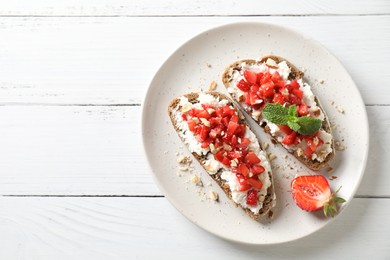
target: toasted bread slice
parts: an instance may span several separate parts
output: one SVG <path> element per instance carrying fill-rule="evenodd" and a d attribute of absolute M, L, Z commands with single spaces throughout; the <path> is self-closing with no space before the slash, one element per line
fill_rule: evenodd
<path fill-rule="evenodd" d="M 270 135 L 273 142 L 281 144 L 301 162 L 312 170 L 318 170 L 326 166 L 333 157 L 335 152 L 330 124 L 326 115 L 317 97 L 311 91 L 310 86 L 302 82 L 304 73 L 290 62 L 283 58 L 273 55 L 263 56 L 260 60 L 245 59 L 237 61 L 228 66 L 225 70 L 222 76 L 223 83 L 234 100 L 239 103 L 242 108 Z M 246 104 L 241 92 L 237 87 L 237 82 L 245 77 L 243 76 L 244 70 L 252 70 L 257 72 L 266 71 L 279 71 L 286 83 L 296 80 L 300 81 L 301 89 L 304 86 L 307 91 L 313 95 L 312 100 L 312 112 L 310 116 L 314 117 L 319 116 L 322 121 L 322 126 L 319 131 L 321 136 L 325 139 L 324 144 L 320 145 L 309 159 L 304 152 L 304 141 L 300 148 L 299 145 L 290 146 L 282 144 L 283 136 L 276 129 L 274 124 L 271 128 L 272 124 L 263 118 L 260 110 L 256 111 L 252 106 Z M 273 102 L 268 100 L 266 103 Z"/>
<path fill-rule="evenodd" d="M 246 122 L 245 118 L 236 106 L 228 97 L 221 93 L 215 92 L 207 92 L 205 93 L 190 93 L 177 98 L 171 101 L 168 108 L 168 112 L 174 128 L 183 142 L 209 174 L 212 179 L 222 188 L 228 197 L 235 205 L 240 207 L 253 219 L 258 220 L 270 210 L 275 204 L 275 194 L 271 169 L 270 165 L 265 152 L 262 149 L 256 137 L 250 129 Z M 223 165 L 215 159 L 214 155 L 217 151 L 226 150 L 225 146 L 215 149 L 214 144 L 202 149 L 197 148 L 193 148 L 195 142 L 202 143 L 197 141 L 195 134 L 189 130 L 187 123 L 182 114 L 188 112 L 194 105 L 201 109 L 200 104 L 211 104 L 206 100 L 215 100 L 212 107 L 227 106 L 234 109 L 240 124 L 246 124 L 246 129 L 245 136 L 249 135 L 251 139 L 250 146 L 257 147 L 258 151 L 258 155 L 261 160 L 260 164 L 266 170 L 256 177 L 263 182 L 263 187 L 257 190 L 258 194 L 256 206 L 247 205 L 246 202 L 247 191 L 238 191 L 237 188 L 231 187 L 236 185 L 232 185 L 232 181 L 238 183 L 236 175 L 232 173 L 232 166 Z M 214 116 L 212 109 L 208 110 Z M 225 177 L 227 176 L 233 176 L 233 179 Z M 221 136 L 227 133 L 222 132 Z M 212 130 L 213 125 L 209 126 Z M 198 124 L 202 124 L 203 121 Z"/>

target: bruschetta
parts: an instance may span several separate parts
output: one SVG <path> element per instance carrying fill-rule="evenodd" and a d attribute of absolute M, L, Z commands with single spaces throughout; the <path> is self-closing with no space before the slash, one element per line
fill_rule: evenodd
<path fill-rule="evenodd" d="M 334 157 L 334 147 L 330 124 L 326 115 L 318 99 L 313 93 L 308 83 L 303 80 L 304 73 L 290 62 L 283 58 L 273 55 L 269 55 L 257 60 L 253 60 L 249 59 L 237 61 L 227 67 L 222 76 L 223 83 L 231 97 L 241 106 L 243 110 L 253 118 L 270 136 L 272 141 L 280 144 L 300 161 L 312 170 L 318 170 L 326 166 L 330 160 Z M 289 110 L 291 112 L 290 121 L 287 125 L 288 113 L 285 121 L 281 120 L 270 120 L 264 110 L 267 106 L 267 112 L 278 111 L 285 113 Z M 317 126 L 316 131 L 305 131 L 307 125 L 299 122 L 315 121 Z M 278 108 L 273 110 L 271 106 Z"/>
<path fill-rule="evenodd" d="M 262 148 L 256 136 L 249 127 L 244 116 L 237 108 L 231 99 L 221 93 L 215 92 L 185 94 L 171 101 L 168 108 L 168 113 L 174 128 L 185 145 L 208 173 L 211 178 L 220 186 L 230 200 L 237 206 L 241 207 L 251 218 L 258 220 L 268 212 L 275 204 L 275 195 L 271 167 L 266 153 Z"/>

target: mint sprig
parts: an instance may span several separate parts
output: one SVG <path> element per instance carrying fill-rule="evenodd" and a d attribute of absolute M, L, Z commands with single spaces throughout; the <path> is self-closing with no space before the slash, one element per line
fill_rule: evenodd
<path fill-rule="evenodd" d="M 287 125 L 294 131 L 304 135 L 310 135 L 315 133 L 321 128 L 322 122 L 320 119 L 317 119 L 306 116 L 299 117 L 297 111 L 296 104 L 292 105 L 287 108 L 279 104 L 267 104 L 263 109 L 262 113 L 265 119 L 275 124 L 282 125 Z"/>

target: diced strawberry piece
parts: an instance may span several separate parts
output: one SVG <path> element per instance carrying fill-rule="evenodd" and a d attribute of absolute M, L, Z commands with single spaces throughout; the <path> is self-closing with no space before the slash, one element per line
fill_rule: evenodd
<path fill-rule="evenodd" d="M 207 138 L 201 145 L 202 148 L 206 148 L 209 147 L 209 146 L 212 142 L 213 141 L 209 138 Z"/>
<path fill-rule="evenodd" d="M 245 92 L 244 99 L 245 97 L 245 102 L 247 105 L 251 105 L 251 99 L 250 94 L 248 91 L 246 94 Z"/>
<path fill-rule="evenodd" d="M 239 126 L 239 124 L 235 122 L 231 121 L 229 121 L 227 129 L 227 136 L 232 136 L 235 132 L 236 130 Z"/>
<path fill-rule="evenodd" d="M 224 117 L 223 119 L 222 117 L 222 122 L 225 127 L 227 127 L 229 123 L 229 117 Z"/>
<path fill-rule="evenodd" d="M 258 84 L 257 84 L 253 84 L 251 87 L 251 92 L 257 93 L 255 92 L 259 91 L 260 87 Z"/>
<path fill-rule="evenodd" d="M 246 179 L 242 174 L 238 173 L 236 175 L 238 181 L 240 185 L 246 184 Z"/>
<path fill-rule="evenodd" d="M 276 71 L 272 74 L 271 79 L 274 83 L 277 83 L 280 79 L 281 78 L 279 73 Z"/>
<path fill-rule="evenodd" d="M 245 184 L 240 185 L 239 190 L 239 191 L 243 192 L 241 191 L 246 191 L 250 189 L 251 188 L 251 184 L 250 186 L 246 181 Z"/>
<path fill-rule="evenodd" d="M 232 136 L 230 136 L 226 134 L 222 137 L 222 141 L 227 144 L 231 143 Z"/>
<path fill-rule="evenodd" d="M 287 136 L 283 139 L 282 143 L 286 145 L 289 145 L 294 144 L 296 136 L 296 132 L 292 131 L 290 134 L 286 135 Z"/>
<path fill-rule="evenodd" d="M 307 147 L 304 151 L 304 155 L 309 159 L 311 159 L 313 152 L 313 150 L 309 147 Z"/>
<path fill-rule="evenodd" d="M 255 175 L 263 173 L 265 170 L 266 169 L 262 166 L 258 164 L 256 164 L 252 166 L 251 169 L 251 170 Z"/>
<path fill-rule="evenodd" d="M 244 72 L 244 77 L 247 81 L 248 82 L 252 84 L 256 84 L 257 78 L 257 77 L 256 73 L 248 70 L 247 70 L 245 71 Z"/>
<path fill-rule="evenodd" d="M 245 160 L 246 162 L 252 164 L 256 164 L 260 162 L 261 161 L 258 157 L 254 152 L 250 152 L 246 155 Z"/>
<path fill-rule="evenodd" d="M 266 83 L 270 81 L 271 79 L 271 74 L 269 72 L 265 72 L 263 75 L 263 76 L 260 81 L 260 83 L 261 85 Z"/>
<path fill-rule="evenodd" d="M 223 113 L 222 115 L 223 117 L 228 116 L 233 116 L 231 115 L 235 114 L 235 110 L 234 110 L 228 106 L 224 106 L 223 109 Z"/>
<path fill-rule="evenodd" d="M 303 91 L 299 89 L 295 89 L 295 87 L 292 91 L 292 92 L 297 98 L 302 99 L 303 95 Z"/>
<path fill-rule="evenodd" d="M 310 149 L 314 152 L 315 151 L 317 147 L 313 141 L 314 140 L 307 140 L 307 144 L 309 148 L 310 146 Z"/>
<path fill-rule="evenodd" d="M 209 133 L 209 137 L 213 140 L 215 140 L 220 134 L 222 130 L 219 128 L 212 128 Z"/>
<path fill-rule="evenodd" d="M 214 143 L 215 148 L 219 148 L 219 147 L 223 146 L 223 144 L 222 140 L 219 139 L 221 138 L 216 138 L 216 139 Z"/>
<path fill-rule="evenodd" d="M 260 89 L 260 93 L 264 96 L 262 97 L 268 98 L 273 96 L 274 92 L 274 83 L 272 81 L 268 81 L 270 82 L 267 82 L 261 85 Z"/>
<path fill-rule="evenodd" d="M 244 92 L 248 92 L 250 89 L 250 85 L 243 79 L 242 79 L 237 83 L 237 87 Z"/>
<path fill-rule="evenodd" d="M 238 144 L 237 147 L 238 148 L 241 150 L 246 150 L 250 143 L 250 140 L 247 138 L 242 138 L 241 141 L 242 142 Z"/>
<path fill-rule="evenodd" d="M 257 189 L 261 189 L 263 185 L 261 181 L 256 177 L 252 178 L 248 178 L 247 181 L 248 184 Z"/>
<path fill-rule="evenodd" d="M 237 135 L 233 135 L 231 139 L 231 145 L 236 146 L 238 144 L 238 140 Z"/>
<path fill-rule="evenodd" d="M 187 113 L 192 117 L 196 116 L 197 113 L 195 108 L 193 108 Z"/>
<path fill-rule="evenodd" d="M 197 116 L 200 118 L 210 119 L 209 118 L 211 117 L 209 113 L 205 110 L 200 110 L 202 111 L 199 111 Z"/>
<path fill-rule="evenodd" d="M 300 105 L 301 103 L 301 99 L 300 99 L 296 96 L 294 94 L 290 94 L 289 101 L 292 105 L 293 104 Z"/>
<path fill-rule="evenodd" d="M 262 102 L 260 97 L 255 93 L 253 92 L 249 92 L 250 105 L 260 104 Z"/>
<path fill-rule="evenodd" d="M 286 87 L 285 86 L 285 82 L 282 80 L 277 81 L 279 82 L 275 82 L 275 87 L 280 88 Z"/>
<path fill-rule="evenodd" d="M 317 132 L 311 135 L 307 135 L 303 136 L 305 140 L 309 140 L 314 138 L 314 137 L 318 136 L 319 132 L 317 130 Z"/>
<path fill-rule="evenodd" d="M 240 163 L 237 168 L 237 171 L 241 174 L 246 177 L 247 176 L 249 175 L 249 170 L 247 166 L 245 165 L 247 164 L 241 163 Z"/>
<path fill-rule="evenodd" d="M 215 114 L 216 112 L 216 117 L 221 118 L 223 113 L 223 109 L 220 107 L 216 109 Z"/>
<path fill-rule="evenodd" d="M 228 157 L 232 160 L 236 159 L 241 158 L 242 154 L 241 152 L 237 151 L 231 151 L 227 153 Z"/>
<path fill-rule="evenodd" d="M 308 106 L 304 103 L 303 102 L 299 105 L 298 110 L 298 115 L 300 116 L 304 116 L 308 114 Z"/>
<path fill-rule="evenodd" d="M 222 118 L 220 117 L 212 117 L 209 119 L 210 125 L 211 127 L 215 127 L 216 125 L 221 124 Z"/>
<path fill-rule="evenodd" d="M 299 82 L 298 84 L 297 80 L 294 80 L 290 82 L 291 87 L 294 89 L 299 89 L 300 87 Z"/>
<path fill-rule="evenodd" d="M 233 114 L 230 119 L 230 121 L 232 121 L 236 123 L 240 122 L 239 121 L 239 119 L 237 115 L 235 114 Z"/>
<path fill-rule="evenodd" d="M 253 190 L 249 190 L 247 194 L 247 198 L 246 202 L 248 205 L 255 206 L 257 205 L 257 200 L 258 194 L 257 190 L 251 189 Z"/>
<path fill-rule="evenodd" d="M 225 157 L 224 157 L 222 161 L 222 164 L 226 165 L 224 166 L 229 166 L 229 168 L 231 164 L 231 160 L 229 158 Z"/>
<path fill-rule="evenodd" d="M 202 125 L 200 127 L 200 132 L 198 136 L 197 135 L 197 140 L 200 142 L 204 142 L 209 135 L 210 128 L 206 127 L 208 126 Z"/>
<path fill-rule="evenodd" d="M 257 84 L 262 84 L 260 83 L 262 78 L 264 74 L 265 73 L 260 72 L 258 73 L 257 74 L 257 82 L 256 80 Z"/>
<path fill-rule="evenodd" d="M 222 162 L 224 158 L 224 151 L 220 151 L 214 154 L 214 158 L 219 161 Z"/>
<path fill-rule="evenodd" d="M 279 93 L 275 93 L 272 101 L 273 103 L 277 103 L 283 105 L 285 102 L 284 96 L 283 95 Z"/>
<path fill-rule="evenodd" d="M 183 113 L 182 115 L 182 119 L 186 121 L 187 121 L 187 115 Z"/>
<path fill-rule="evenodd" d="M 284 132 L 284 133 L 288 135 L 292 133 L 290 132 L 294 131 L 290 129 L 291 128 L 286 125 L 278 125 L 279 129 Z"/>
<path fill-rule="evenodd" d="M 251 184 L 250 186 L 247 182 L 247 179 L 241 174 L 237 173 L 236 175 L 239 183 L 240 184 L 239 191 L 245 191 L 251 188 Z"/>
<path fill-rule="evenodd" d="M 187 122 L 189 130 L 192 132 L 196 131 L 195 130 L 195 128 L 197 124 L 192 120 L 188 120 Z"/>
<path fill-rule="evenodd" d="M 235 132 L 235 134 L 236 136 L 241 138 L 245 136 L 246 128 L 247 127 L 243 124 L 240 124 L 239 127 L 238 126 Z"/>

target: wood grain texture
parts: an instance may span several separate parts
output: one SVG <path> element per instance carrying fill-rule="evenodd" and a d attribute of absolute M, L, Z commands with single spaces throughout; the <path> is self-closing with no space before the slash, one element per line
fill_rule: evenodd
<path fill-rule="evenodd" d="M 140 128 L 141 110 L 140 106 L 0 106 L 0 134 L 1 138 L 0 153 L 2 157 L 0 164 L 0 194 L 19 195 L 124 195 L 131 196 L 162 195 L 154 183 L 151 172 L 143 155 Z M 359 196 L 369 196 L 390 197 L 390 175 L 386 173 L 390 166 L 390 149 L 390 136 L 387 134 L 390 128 L 390 106 L 384 106 L 367 107 L 371 131 L 371 144 L 368 163 L 365 175 L 357 194 Z M 168 133 L 162 133 L 162 138 Z"/>
<path fill-rule="evenodd" d="M 267 246 L 248 246 L 232 243 L 216 237 L 190 223 L 163 198 L 10 198 L 0 197 L 0 242 L 1 246 L 0 259 L 109 259 L 218 259 L 222 255 L 227 259 L 282 259 L 287 256 L 291 259 L 329 259 L 329 255 L 345 259 L 365 259 L 379 255 L 383 260 L 390 255 L 390 244 L 388 238 L 390 228 L 387 224 L 390 206 L 390 200 L 382 199 L 354 199 L 349 207 L 327 227 L 308 237 L 286 244 Z"/>
<path fill-rule="evenodd" d="M 203 16 L 218 15 L 327 15 L 342 14 L 346 15 L 371 14 L 390 14 L 390 5 L 388 1 L 382 0 L 371 1 L 357 0 L 340 1 L 334 0 L 325 0 L 299 1 L 293 4 L 287 0 L 281 0 L 274 2 L 263 0 L 254 1 L 246 0 L 241 1 L 229 0 L 223 2 L 200 0 L 193 1 L 189 0 L 134 0 L 130 1 L 126 0 L 85 0 L 79 1 L 75 0 L 54 2 L 43 0 L 37 0 L 33 2 L 26 0 L 21 1 L 3 2 L 0 5 L 0 15 L 5 16 L 195 16 L 199 15 Z"/>
<path fill-rule="evenodd" d="M 390 81 L 389 63 L 390 51 L 390 14 L 381 16 L 350 16 L 258 17 L 77 17 L 0 17 L 0 104 L 139 104 L 153 76 L 164 61 L 174 50 L 191 37 L 211 27 L 238 21 L 259 21 L 284 25 L 297 30 L 319 41 L 339 58 L 354 79 L 361 92 L 366 104 L 390 104 L 390 94 L 386 87 Z"/>

